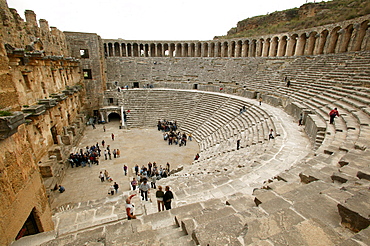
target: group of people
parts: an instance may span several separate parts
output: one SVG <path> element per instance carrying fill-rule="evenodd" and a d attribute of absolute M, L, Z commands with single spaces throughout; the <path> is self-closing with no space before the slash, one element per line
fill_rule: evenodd
<path fill-rule="evenodd" d="M 178 127 L 177 126 L 177 122 L 175 121 L 168 121 L 164 119 L 163 120 L 159 120 L 157 123 L 157 127 L 158 131 L 168 132 L 172 131 L 176 131 Z"/>
<path fill-rule="evenodd" d="M 155 194 L 156 196 L 158 212 L 171 209 L 171 204 L 172 200 L 174 197 L 172 191 L 170 191 L 170 187 L 168 186 L 165 187 L 165 191 L 164 192 L 162 186 L 158 186 L 158 189 Z M 126 200 L 126 206 L 125 204 L 128 221 L 129 220 L 134 219 L 136 219 L 136 215 L 134 215 L 134 206 L 131 200 L 137 194 L 134 194 L 129 196 Z M 150 190 L 146 181 L 145 181 L 140 184 L 139 188 L 141 192 L 142 197 L 143 196 L 143 192 L 147 196 Z"/>
<path fill-rule="evenodd" d="M 85 150 L 81 149 L 80 150 L 79 152 L 75 153 L 71 153 L 68 159 L 69 162 L 72 168 L 82 166 L 80 167 L 85 167 L 87 164 L 90 168 L 92 164 L 100 165 L 99 164 L 99 158 L 101 154 L 101 151 L 99 146 L 98 143 L 96 145 L 90 146 L 86 146 Z"/>
<path fill-rule="evenodd" d="M 180 134 L 182 133 L 180 131 L 176 132 L 175 131 L 171 131 L 163 134 L 163 137 L 164 141 L 168 141 L 168 145 L 174 145 L 172 144 L 179 145 L 179 147 L 184 146 L 186 146 L 187 140 L 187 135 L 184 133 Z M 190 138 L 191 140 L 191 137 Z"/>

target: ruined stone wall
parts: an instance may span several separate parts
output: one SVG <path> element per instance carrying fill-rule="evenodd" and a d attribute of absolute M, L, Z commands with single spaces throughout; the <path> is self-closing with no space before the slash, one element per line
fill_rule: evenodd
<path fill-rule="evenodd" d="M 80 64 L 83 71 L 84 78 L 83 82 L 86 89 L 86 101 L 85 108 L 88 114 L 92 115 L 94 110 L 96 110 L 100 108 L 102 104 L 103 91 L 106 89 L 106 75 L 107 71 L 104 53 L 102 40 L 97 34 L 91 33 L 65 32 L 65 34 L 68 44 L 68 48 L 72 56 L 80 59 Z"/>
<path fill-rule="evenodd" d="M 33 213 L 39 232 L 53 230 L 49 200 L 53 199 L 53 190 L 63 177 L 66 167 L 65 158 L 70 152 L 71 146 L 78 141 L 84 130 L 85 122 L 82 114 L 85 101 L 85 91 L 83 87 L 83 79 L 79 61 L 71 57 L 64 34 L 55 28 L 49 28 L 46 20 L 40 20 L 40 26 L 37 25 L 36 16 L 32 11 L 26 11 L 26 23 L 21 19 L 15 10 L 8 8 L 5 0 L 0 0 L 0 111 L 11 114 L 7 116 L 0 115 L 0 157 L 0 191 L 0 245 L 8 245 L 15 239 L 30 214 Z"/>

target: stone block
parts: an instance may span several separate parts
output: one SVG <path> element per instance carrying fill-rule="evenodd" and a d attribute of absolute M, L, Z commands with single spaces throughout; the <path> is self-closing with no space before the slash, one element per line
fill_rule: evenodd
<path fill-rule="evenodd" d="M 291 205 L 290 203 L 283 199 L 279 197 L 277 197 L 277 198 L 270 200 L 259 205 L 259 207 L 266 211 L 269 215 L 270 214 L 277 212 L 277 211 L 285 208 L 289 208 Z"/>
<path fill-rule="evenodd" d="M 1 116 L 0 119 L 0 139 L 5 139 L 17 132 L 18 126 L 24 123 L 25 123 L 25 118 L 23 113 L 21 112 L 12 112 L 12 115 L 10 116 Z"/>
<path fill-rule="evenodd" d="M 229 199 L 226 201 L 226 205 L 228 205 L 232 207 L 238 212 L 243 211 L 247 209 L 255 206 L 255 204 L 252 196 L 240 196 L 242 197 L 232 198 L 234 199 Z"/>
<path fill-rule="evenodd" d="M 235 215 L 230 215 L 224 218 L 220 213 L 220 216 L 214 220 L 208 222 L 197 227 L 194 231 L 192 236 L 197 245 L 208 245 L 210 246 L 215 245 L 242 245 L 237 238 L 241 234 L 247 229 L 240 218 Z M 222 230 L 219 229 L 222 228 Z"/>
<path fill-rule="evenodd" d="M 370 225 L 370 217 L 369 213 L 370 209 L 370 195 L 368 189 L 361 192 L 357 192 L 353 197 L 349 198 L 343 203 L 337 205 L 340 217 L 341 217 L 341 224 L 355 232 L 358 232 L 366 228 Z"/>
<path fill-rule="evenodd" d="M 166 210 L 161 212 L 155 213 L 148 215 L 142 217 L 143 223 L 151 223 L 153 229 L 156 229 L 165 227 L 174 223 L 174 217 L 170 216 L 170 211 L 168 210 Z"/>
<path fill-rule="evenodd" d="M 285 231 L 289 231 L 291 227 L 300 223 L 305 220 L 299 214 L 294 211 L 290 209 L 285 208 L 278 211 L 263 218 L 256 220 L 254 220 L 248 223 L 248 229 L 244 237 L 244 243 L 247 245 L 257 240 L 263 240 L 268 238 L 274 235 Z"/>

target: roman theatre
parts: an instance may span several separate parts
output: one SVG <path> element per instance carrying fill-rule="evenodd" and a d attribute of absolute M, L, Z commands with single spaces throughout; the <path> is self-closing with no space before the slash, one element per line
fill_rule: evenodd
<path fill-rule="evenodd" d="M 0 233 L 0 245 L 281 245 L 370 245 L 370 168 L 369 164 L 370 116 L 370 15 L 307 29 L 261 36 L 225 39 L 176 41 L 105 39 L 94 33 L 64 32 L 49 25 L 46 19 L 37 20 L 35 12 L 27 9 L 24 21 L 15 10 L 8 7 L 6 0 L 0 0 L 1 11 L 0 62 Z M 157 181 L 157 185 L 170 186 L 174 194 L 171 210 L 157 212 L 155 192 L 150 193 L 151 201 L 141 201 L 138 196 L 133 199 L 138 220 L 126 220 L 125 199 L 136 191 L 130 190 L 129 181 L 134 177 L 133 166 L 145 154 L 165 165 L 165 158 L 174 158 L 170 176 Z M 110 162 L 101 157 L 99 166 L 71 168 L 68 159 L 70 153 L 101 141 L 102 136 L 115 148 L 122 148 L 122 156 Z M 187 147 L 168 146 L 156 128 L 157 121 L 164 119 L 176 121 L 180 131 L 193 136 Z M 98 178 L 99 171 L 106 168 L 121 186 L 118 195 L 110 196 Z M 333 124 L 329 124 L 329 112 L 336 107 L 340 113 Z M 149 135 L 151 140 L 138 147 L 128 147 Z M 123 164 L 129 165 L 129 176 L 124 176 L 122 169 Z M 66 187 L 64 194 L 57 191 L 59 183 Z M 300 8 L 314 8 L 314 2 Z M 116 136 L 114 141 L 108 139 L 113 131 Z M 155 153 L 150 152 L 152 148 L 159 148 Z M 201 157 L 194 161 L 196 152 Z M 90 124 L 95 120 L 95 130 Z"/>

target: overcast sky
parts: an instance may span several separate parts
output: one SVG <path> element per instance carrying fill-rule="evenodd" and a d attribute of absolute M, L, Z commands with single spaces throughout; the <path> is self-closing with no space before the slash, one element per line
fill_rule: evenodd
<path fill-rule="evenodd" d="M 25 9 L 33 10 L 36 14 L 38 19 L 46 19 L 50 26 L 54 26 L 63 31 L 85 32 L 96 33 L 104 39 L 115 39 L 120 38 L 128 40 L 211 40 L 214 36 L 225 35 L 229 29 L 236 26 L 238 21 L 254 16 L 263 15 L 277 11 L 298 7 L 306 3 L 306 0 L 228 0 L 224 1 L 208 0 L 95 0 L 7 0 L 9 8 L 15 8 L 23 19 Z"/>

